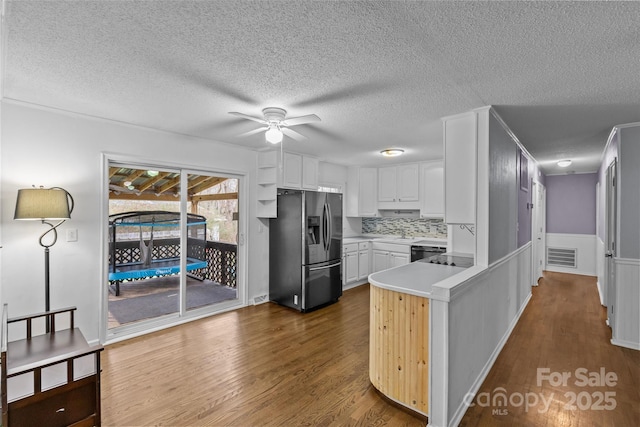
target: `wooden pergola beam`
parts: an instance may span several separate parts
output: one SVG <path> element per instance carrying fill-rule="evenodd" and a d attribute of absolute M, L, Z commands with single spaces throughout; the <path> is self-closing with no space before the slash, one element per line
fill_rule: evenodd
<path fill-rule="evenodd" d="M 189 192 L 191 194 L 197 194 L 207 189 L 227 180 L 227 178 L 213 177 L 206 177 L 206 180 L 193 187 L 190 187 Z"/>
<path fill-rule="evenodd" d="M 197 203 L 203 201 L 227 200 L 238 199 L 238 192 L 232 193 L 225 193 L 205 195 L 193 196 L 189 199 L 193 203 Z"/>

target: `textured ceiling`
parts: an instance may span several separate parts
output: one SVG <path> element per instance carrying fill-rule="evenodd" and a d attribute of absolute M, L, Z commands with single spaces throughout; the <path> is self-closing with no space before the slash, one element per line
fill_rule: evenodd
<path fill-rule="evenodd" d="M 259 116 L 263 107 L 283 107 L 292 116 L 317 114 L 323 121 L 293 128 L 310 139 L 300 143 L 285 137 L 285 149 L 306 153 L 340 164 L 376 164 L 430 159 L 442 157 L 441 117 L 492 104 L 547 173 L 560 173 L 553 163 L 560 158 L 573 158 L 572 172 L 595 171 L 607 137 L 613 125 L 640 121 L 640 2 L 502 2 L 294 1 L 6 1 L 4 98 L 260 149 L 265 147 L 263 134 L 242 138 L 236 136 L 260 125 L 228 114 L 231 110 Z M 386 147 L 404 147 L 406 155 L 394 160 L 382 159 L 377 152 Z"/>

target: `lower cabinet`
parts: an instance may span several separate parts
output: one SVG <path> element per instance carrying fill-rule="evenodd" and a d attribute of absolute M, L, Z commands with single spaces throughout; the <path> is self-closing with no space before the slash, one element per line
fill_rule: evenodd
<path fill-rule="evenodd" d="M 372 273 L 403 265 L 409 264 L 410 258 L 409 247 L 397 250 L 391 250 L 384 248 L 377 248 L 375 243 L 372 252 L 372 265 L 373 263 Z M 393 245 L 397 247 L 401 245 Z"/>
<path fill-rule="evenodd" d="M 357 251 L 353 252 L 349 252 L 345 254 L 345 283 L 349 283 L 359 279 L 359 263 L 358 252 Z"/>
<path fill-rule="evenodd" d="M 369 264 L 370 254 L 370 242 L 360 242 L 358 243 L 351 243 L 343 245 L 344 267 L 343 285 L 349 284 L 360 281 L 366 281 L 370 272 Z"/>

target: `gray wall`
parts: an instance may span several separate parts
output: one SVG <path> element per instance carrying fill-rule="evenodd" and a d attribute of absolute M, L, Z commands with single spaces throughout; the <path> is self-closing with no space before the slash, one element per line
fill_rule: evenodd
<path fill-rule="evenodd" d="M 620 221 L 619 225 L 620 237 L 618 256 L 622 258 L 640 259 L 640 126 L 621 129 L 619 152 L 619 169 Z"/>
<path fill-rule="evenodd" d="M 516 144 L 492 114 L 490 115 L 489 126 L 489 221 L 489 260 L 490 264 L 511 253 L 517 249 L 518 209 L 518 172 L 517 164 L 518 148 Z"/>

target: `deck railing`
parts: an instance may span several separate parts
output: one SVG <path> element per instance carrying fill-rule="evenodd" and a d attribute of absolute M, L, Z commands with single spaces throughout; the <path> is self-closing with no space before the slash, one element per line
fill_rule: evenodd
<path fill-rule="evenodd" d="M 237 245 L 219 242 L 207 241 L 205 247 L 205 257 L 208 267 L 188 272 L 189 274 L 199 278 L 213 281 L 236 289 L 237 283 Z M 127 241 L 119 242 L 115 250 L 115 256 L 117 264 L 130 263 L 140 261 L 140 241 Z M 180 244 L 179 239 L 164 239 L 153 241 L 153 259 L 179 258 L 180 254 Z M 189 245 L 188 255 L 202 260 L 202 246 L 200 240 L 197 245 Z M 109 259 L 113 252 L 109 250 Z"/>

